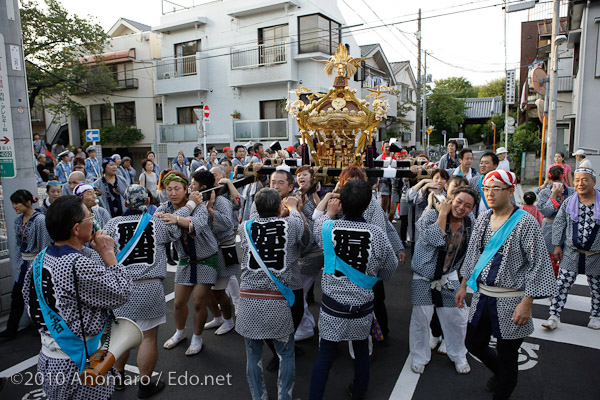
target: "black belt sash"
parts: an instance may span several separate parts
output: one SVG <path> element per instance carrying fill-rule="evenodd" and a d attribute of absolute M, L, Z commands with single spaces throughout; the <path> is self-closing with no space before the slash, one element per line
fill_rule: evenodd
<path fill-rule="evenodd" d="M 572 222 L 572 234 L 573 244 L 575 248 L 581 250 L 590 251 L 591 248 L 596 239 L 600 225 L 596 223 L 593 228 L 586 242 L 583 246 L 579 243 L 578 231 L 578 227 L 579 223 Z M 578 274 L 585 274 L 586 259 L 586 255 L 580 253 L 578 259 Z"/>
<path fill-rule="evenodd" d="M 368 315 L 373 311 L 374 307 L 373 301 L 370 301 L 360 306 L 353 306 L 340 303 L 323 293 L 322 296 L 322 310 L 329 315 L 340 318 L 353 319 L 361 318 Z"/>

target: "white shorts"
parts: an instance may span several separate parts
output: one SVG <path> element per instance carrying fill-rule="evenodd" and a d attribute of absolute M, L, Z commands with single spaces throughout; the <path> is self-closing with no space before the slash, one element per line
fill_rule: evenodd
<path fill-rule="evenodd" d="M 218 278 L 217 279 L 215 283 L 211 288 L 213 290 L 225 290 L 227 287 L 230 280 L 230 276 L 227 276 Z"/>
<path fill-rule="evenodd" d="M 139 326 L 142 331 L 147 331 L 162 324 L 166 323 L 166 315 L 163 315 L 163 316 L 151 319 L 136 320 L 135 323 Z"/>

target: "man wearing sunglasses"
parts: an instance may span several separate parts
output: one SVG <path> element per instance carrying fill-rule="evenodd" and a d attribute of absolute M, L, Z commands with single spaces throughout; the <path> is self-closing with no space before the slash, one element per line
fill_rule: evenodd
<path fill-rule="evenodd" d="M 533 299 L 552 297 L 558 293 L 552 267 L 539 224 L 531 215 L 512 204 L 511 200 L 516 182 L 515 174 L 509 171 L 497 170 L 485 174 L 481 190 L 490 209 L 482 212 L 473 230 L 461 272 L 464 279 L 456 296 L 456 303 L 459 308 L 463 308 L 467 285 L 474 290 L 470 311 L 465 343 L 468 350 L 494 373 L 487 383 L 486 390 L 494 393 L 494 399 L 508 399 L 516 386 L 518 375 L 518 352 L 523 339 L 532 334 L 534 329 L 531 314 Z M 496 351 L 488 346 L 492 334 L 497 340 Z"/>

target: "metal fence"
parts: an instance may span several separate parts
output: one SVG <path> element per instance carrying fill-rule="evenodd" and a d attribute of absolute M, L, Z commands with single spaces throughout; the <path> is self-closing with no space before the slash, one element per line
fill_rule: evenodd
<path fill-rule="evenodd" d="M 287 119 L 267 119 L 263 120 L 258 120 L 238 121 L 234 123 L 234 141 L 244 141 L 258 139 L 262 140 L 267 139 L 288 139 L 287 126 Z"/>
<path fill-rule="evenodd" d="M 177 57 L 169 57 L 156 61 L 157 79 L 161 80 L 164 79 L 168 79 L 181 76 L 194 75 L 197 73 L 197 55 L 189 55 L 191 56 Z"/>
<path fill-rule="evenodd" d="M 196 124 L 179 124 L 177 125 L 160 125 L 159 130 L 160 138 L 161 142 L 177 142 L 196 141 L 197 137 Z"/>
<path fill-rule="evenodd" d="M 260 45 L 242 49 L 233 49 L 231 53 L 231 68 L 234 69 L 249 68 L 286 63 L 287 61 L 287 43 L 279 43 L 274 45 Z"/>

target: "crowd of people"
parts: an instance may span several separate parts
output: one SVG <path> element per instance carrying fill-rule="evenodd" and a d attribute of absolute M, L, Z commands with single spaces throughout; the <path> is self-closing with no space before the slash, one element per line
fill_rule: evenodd
<path fill-rule="evenodd" d="M 11 194 L 16 220 L 18 276 L 14 285 L 10 318 L 2 337 L 14 338 L 25 307 L 40 333 L 42 345 L 37 371 L 47 376 L 42 385 L 48 398 L 101 399 L 126 388 L 124 370 L 130 352 L 120 355 L 111 373 L 116 378 L 108 385 L 61 384 L 54 379 L 57 371 L 77 374 L 108 323 L 116 316 L 134 320 L 145 335 L 136 357 L 140 373 L 138 398 L 145 399 L 164 389 L 165 383 L 152 377 L 159 353 L 157 339 L 158 327 L 166 322 L 165 286 L 168 264 L 177 264 L 174 287 L 175 330 L 162 347 L 172 351 L 189 336 L 188 300 L 193 299 L 191 339 L 184 355 L 195 356 L 203 350 L 202 332 L 213 328 L 218 336 L 235 330 L 246 342 L 248 386 L 253 399 L 267 398 L 262 364 L 263 342 L 274 355 L 265 369 L 278 372 L 278 399 L 292 399 L 295 379 L 295 342 L 313 337 L 318 327 L 319 352 L 310 376 L 310 399 L 323 399 L 339 342 L 348 342 L 354 361 L 354 377 L 348 388 L 352 398 L 364 399 L 368 388 L 373 340 L 389 346 L 390 333 L 384 287 L 411 252 L 412 286 L 409 344 L 414 374 L 423 374 L 433 351 L 448 355 L 458 374 L 469 374 L 468 351 L 493 372 L 485 387 L 497 399 L 508 399 L 517 384 L 518 351 L 523 339 L 533 332 L 531 309 L 534 298 L 553 298 L 545 328 L 557 329 L 569 290 L 579 272 L 587 275 L 593 299 L 589 328 L 600 330 L 600 192 L 595 190 L 596 176 L 592 169 L 579 167 L 571 178 L 559 153 L 539 194 L 527 193 L 523 210 L 514 204 L 515 174 L 509 171 L 505 148 L 483 154 L 475 170 L 473 152 L 450 141 L 447 154 L 435 165 L 422 153 L 392 152 L 385 142 L 378 160 L 417 160 L 411 168 L 418 178 L 370 178 L 360 166 L 344 167 L 334 187 L 323 186 L 310 165 L 298 167 L 293 175 L 285 165 L 237 190 L 233 183 L 250 163 L 259 173 L 267 158 L 299 158 L 303 150 L 299 144 L 285 149 L 265 149 L 262 143 L 224 148 L 221 160 L 213 147 L 205 159 L 197 147 L 190 161 L 180 151 L 170 169 L 159 170 L 153 151 L 143 160 L 137 184 L 130 159 L 116 155 L 97 160 L 94 147 L 87 148 L 84 163 L 71 163 L 69 150 L 58 148 L 55 180 L 47 180 L 47 197 L 41 204 L 25 189 Z M 321 307 L 317 317 L 308 308 L 318 276 L 321 281 Z M 468 287 L 473 293 L 470 308 L 465 301 Z M 490 336 L 497 338 L 496 349 L 489 347 Z M 41 172 L 50 174 L 43 159 Z"/>

